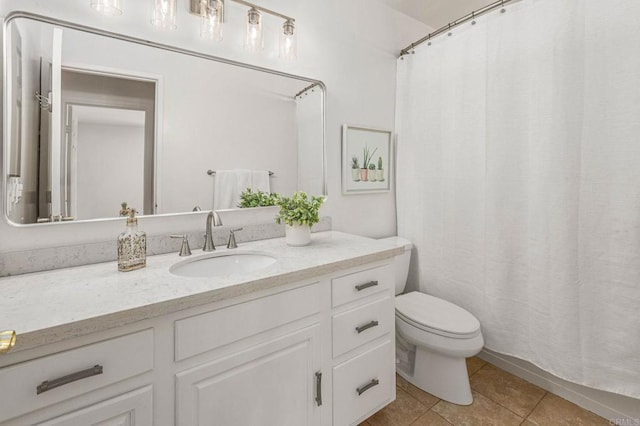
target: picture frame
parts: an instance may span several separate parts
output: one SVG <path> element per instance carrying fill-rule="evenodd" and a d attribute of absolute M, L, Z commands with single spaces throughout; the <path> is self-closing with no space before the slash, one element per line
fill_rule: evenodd
<path fill-rule="evenodd" d="M 342 136 L 342 195 L 389 192 L 391 188 L 391 179 L 393 175 L 392 146 L 392 132 L 388 130 L 344 124 Z"/>

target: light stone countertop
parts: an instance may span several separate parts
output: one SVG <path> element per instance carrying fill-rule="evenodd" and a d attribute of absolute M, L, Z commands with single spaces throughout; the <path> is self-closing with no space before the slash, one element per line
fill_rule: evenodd
<path fill-rule="evenodd" d="M 401 253 L 403 249 L 388 241 L 371 239 L 334 231 L 313 233 L 311 245 L 303 247 L 291 247 L 286 245 L 284 238 L 280 238 L 242 243 L 238 249 L 230 250 L 218 248 L 214 253 L 218 255 L 226 253 L 259 252 L 276 257 L 277 261 L 268 267 L 250 273 L 204 278 L 186 278 L 169 273 L 170 266 L 186 259 L 193 259 L 205 253 L 194 249 L 191 258 L 178 257 L 177 253 L 147 257 L 147 268 L 124 273 L 117 271 L 117 262 L 111 262 L 0 278 L 0 330 L 16 330 L 17 340 L 12 353 L 100 331 L 146 319 L 242 295 L 389 258 Z"/>

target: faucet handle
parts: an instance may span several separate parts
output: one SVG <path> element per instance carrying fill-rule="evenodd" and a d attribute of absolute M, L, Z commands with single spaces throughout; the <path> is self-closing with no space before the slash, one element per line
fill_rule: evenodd
<path fill-rule="evenodd" d="M 172 238 L 181 238 L 182 240 L 182 245 L 179 254 L 179 256 L 189 256 L 192 254 L 189 245 L 187 234 L 174 234 L 169 236 Z"/>
<path fill-rule="evenodd" d="M 240 231 L 244 228 L 236 228 L 238 229 L 234 229 L 230 230 L 229 241 L 228 239 L 227 248 L 230 249 L 238 248 L 235 236 L 235 232 Z"/>

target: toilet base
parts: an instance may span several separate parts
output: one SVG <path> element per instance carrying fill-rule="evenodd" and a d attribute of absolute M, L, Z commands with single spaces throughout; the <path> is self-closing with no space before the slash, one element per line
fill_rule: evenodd
<path fill-rule="evenodd" d="M 397 373 L 402 377 L 417 387 L 439 398 L 452 403 L 460 405 L 469 405 L 473 402 L 467 370 L 465 358 L 448 356 L 419 347 L 416 347 L 414 373 L 411 375 L 401 369 L 397 369 Z"/>

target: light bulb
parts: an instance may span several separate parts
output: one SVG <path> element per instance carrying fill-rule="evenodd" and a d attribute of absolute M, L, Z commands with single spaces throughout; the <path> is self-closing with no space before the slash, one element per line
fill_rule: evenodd
<path fill-rule="evenodd" d="M 262 21 L 260 12 L 256 8 L 251 8 L 248 12 L 248 17 L 245 41 L 245 49 L 254 52 L 261 50 L 263 46 Z"/>
<path fill-rule="evenodd" d="M 200 34 L 202 39 L 211 40 L 219 42 L 223 40 L 223 20 L 224 6 L 221 0 L 201 0 L 201 30 Z"/>
<path fill-rule="evenodd" d="M 177 28 L 176 22 L 177 10 L 177 0 L 154 0 L 154 7 L 151 22 L 153 25 L 161 29 L 169 30 L 173 30 Z"/>
<path fill-rule="evenodd" d="M 296 35 L 294 22 L 292 20 L 288 20 L 283 24 L 282 31 L 280 38 L 280 51 L 279 55 L 281 59 L 291 61 L 297 59 L 297 39 Z"/>
<path fill-rule="evenodd" d="M 122 15 L 122 0 L 91 0 L 90 6 L 101 14 L 108 16 L 117 16 Z"/>

